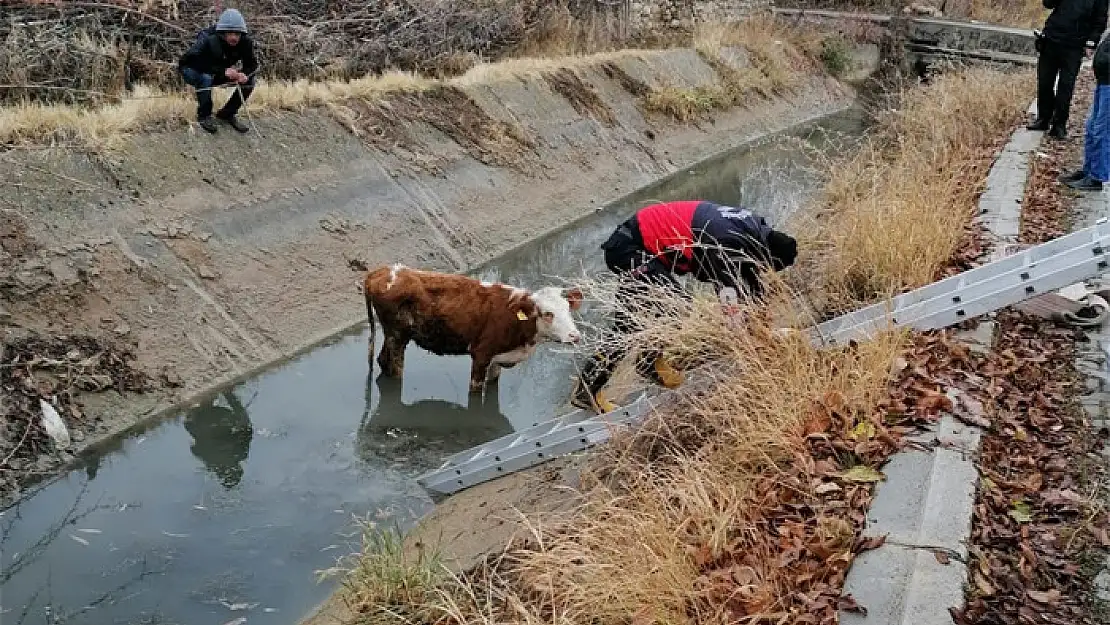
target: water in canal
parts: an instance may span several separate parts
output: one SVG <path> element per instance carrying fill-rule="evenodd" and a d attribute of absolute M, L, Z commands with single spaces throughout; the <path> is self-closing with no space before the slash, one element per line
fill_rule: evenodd
<path fill-rule="evenodd" d="M 433 357 L 410 344 L 403 383 L 368 377 L 365 329 L 344 336 L 248 381 L 222 391 L 186 411 L 112 443 L 99 455 L 0 515 L 0 621 L 6 625 L 60 623 L 218 625 L 230 623 L 291 625 L 331 593 L 335 582 L 317 583 L 314 573 L 357 546 L 353 516 L 376 518 L 406 528 L 434 505 L 413 478 L 439 465 L 443 457 L 565 411 L 573 367 L 570 355 L 546 345 L 529 361 L 505 372 L 483 401 L 466 397 L 469 359 Z M 859 135 L 866 121 L 855 109 L 732 152 L 667 179 L 480 270 L 480 275 L 528 287 L 540 287 L 551 278 L 604 270 L 598 246 L 629 212 L 651 200 L 704 199 L 749 206 L 779 223 L 785 212 L 802 204 L 817 183 L 797 142 L 824 149 L 831 134 Z"/>

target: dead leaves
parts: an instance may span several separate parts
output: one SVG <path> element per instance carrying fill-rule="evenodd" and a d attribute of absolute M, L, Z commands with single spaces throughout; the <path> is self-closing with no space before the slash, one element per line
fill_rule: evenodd
<path fill-rule="evenodd" d="M 948 396 L 958 402 L 960 409 L 955 410 L 953 414 L 956 418 L 969 424 L 984 428 L 990 427 L 991 422 L 987 417 L 983 403 L 968 393 L 956 387 L 950 387 L 948 390 Z"/>
<path fill-rule="evenodd" d="M 970 551 L 970 581 L 965 608 L 952 612 L 957 625 L 1015 625 L 1029 623 L 1086 625 L 1094 623 L 1085 602 L 1090 581 L 1080 575 L 1078 561 L 1085 549 L 1102 544 L 1107 519 L 1104 512 L 1093 511 L 1083 496 L 1081 475 L 1094 469 L 1084 461 L 1097 442 L 1081 433 L 1085 427 L 1083 412 L 1072 400 L 1076 392 L 1073 380 L 1074 346 L 1070 333 L 1050 332 L 1052 325 L 1014 312 L 999 313 L 1001 332 L 998 354 L 983 361 L 975 372 L 987 381 L 985 394 L 978 396 L 992 425 L 984 434 L 979 465 L 982 476 L 976 497 Z M 963 405 L 963 395 L 956 393 L 957 401 Z"/>
<path fill-rule="evenodd" d="M 864 465 L 856 465 L 850 469 L 839 474 L 838 476 L 848 481 L 861 483 L 874 482 L 878 482 L 884 480 L 885 476 L 880 472 Z"/>
<path fill-rule="evenodd" d="M 1099 443 L 1084 435 L 1085 419 L 1081 409 L 1075 405 L 1074 332 L 1011 311 L 1000 315 L 1003 330 L 997 355 L 979 371 L 990 380 L 986 405 L 995 412 L 987 416 L 994 424 L 983 438 L 980 465 L 983 476 L 977 493 L 970 550 L 972 584 L 965 609 L 952 611 L 956 625 L 1045 623 L 1063 625 L 1086 625 L 1095 623 L 1085 599 L 1090 593 L 1090 579 L 1079 574 L 1079 560 L 1087 549 L 1110 546 L 1105 511 L 1094 510 L 1083 497 L 1083 473 L 1091 480 L 1099 480 L 1097 468 L 1086 460 Z M 1034 159 L 1022 214 L 1021 241 L 1038 244 L 1066 233 L 1069 204 L 1056 178 L 1065 160 L 1078 160 L 1079 145 L 1058 142 L 1041 146 L 1048 156 Z M 1085 72 L 1075 93 L 1087 103 L 1091 95 L 1091 74 Z M 1078 111 L 1088 105 L 1077 102 Z"/>
<path fill-rule="evenodd" d="M 1060 601 L 1062 594 L 1057 589 L 1051 589 L 1047 591 L 1040 591 L 1028 590 L 1026 593 L 1029 598 L 1041 604 L 1054 604 Z"/>

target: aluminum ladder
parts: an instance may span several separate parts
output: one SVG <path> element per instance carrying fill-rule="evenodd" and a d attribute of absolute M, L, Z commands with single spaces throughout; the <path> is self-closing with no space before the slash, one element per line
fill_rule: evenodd
<path fill-rule="evenodd" d="M 807 331 L 811 341 L 818 347 L 843 345 L 853 340 L 864 340 L 885 329 L 905 328 L 923 330 L 943 328 L 1043 295 L 1107 272 L 1109 267 L 1106 251 L 1110 246 L 1110 224 L 1104 217 L 1091 226 L 900 295 L 888 301 L 872 305 L 821 323 Z M 651 407 L 651 400 L 668 396 L 677 391 L 652 389 L 621 408 L 602 415 L 578 410 L 450 456 L 441 467 L 417 477 L 417 482 L 428 491 L 448 495 L 487 481 L 541 464 L 561 456 L 579 451 L 608 440 L 616 427 L 633 426 L 646 417 Z"/>

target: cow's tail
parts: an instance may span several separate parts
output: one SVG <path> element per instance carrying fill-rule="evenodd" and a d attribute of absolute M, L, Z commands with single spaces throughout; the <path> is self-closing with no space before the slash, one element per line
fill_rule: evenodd
<path fill-rule="evenodd" d="M 370 288 L 368 276 L 363 285 L 363 291 L 367 312 L 367 318 L 369 327 L 368 350 L 368 361 L 372 370 L 376 336 L 375 321 L 375 317 Z"/>

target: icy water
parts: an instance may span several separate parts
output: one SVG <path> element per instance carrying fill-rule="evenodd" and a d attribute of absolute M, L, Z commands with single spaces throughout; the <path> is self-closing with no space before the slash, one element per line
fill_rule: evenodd
<path fill-rule="evenodd" d="M 468 358 L 434 357 L 410 344 L 403 383 L 368 376 L 364 327 L 245 382 L 212 395 L 190 409 L 106 445 L 100 454 L 0 515 L 0 623 L 7 625 L 60 623 L 217 625 L 294 624 L 333 590 L 335 581 L 317 583 L 316 572 L 357 547 L 355 516 L 407 528 L 434 505 L 415 481 L 416 476 L 439 465 L 444 457 L 564 412 L 573 369 L 569 353 L 543 345 L 531 360 L 505 372 L 483 399 L 467 399 Z M 829 135 L 858 136 L 865 126 L 864 116 L 854 109 L 737 150 L 665 179 L 475 273 L 534 288 L 563 276 L 604 270 L 598 246 L 627 214 L 653 200 L 704 199 L 751 207 L 778 223 L 786 212 L 802 204 L 817 182 L 799 143 L 829 150 Z"/>

